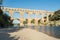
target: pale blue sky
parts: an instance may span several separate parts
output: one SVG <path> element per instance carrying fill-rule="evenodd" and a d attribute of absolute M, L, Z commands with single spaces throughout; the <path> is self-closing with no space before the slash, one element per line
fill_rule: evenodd
<path fill-rule="evenodd" d="M 3 6 L 5 6 L 17 8 L 27 8 L 36 9 L 39 10 L 37 9 L 41 10 L 45 10 L 54 11 L 60 9 L 60 0 L 3 0 Z"/>
<path fill-rule="evenodd" d="M 60 9 L 60 0 L 3 0 L 3 4 L 1 5 L 14 8 L 24 8 L 33 9 L 40 10 L 44 10 L 55 11 L 59 9 Z M 20 16 L 19 13 L 18 15 Z M 26 18 L 26 13 L 25 16 Z M 15 13 L 15 15 L 16 15 L 16 14 Z M 17 15 L 17 17 L 18 17 L 18 16 Z"/>

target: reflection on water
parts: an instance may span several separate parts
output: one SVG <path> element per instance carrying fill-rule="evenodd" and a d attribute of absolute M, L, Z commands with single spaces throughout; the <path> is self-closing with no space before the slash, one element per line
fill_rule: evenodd
<path fill-rule="evenodd" d="M 60 27 L 58 26 L 59 27 L 55 26 L 53 27 L 49 27 L 50 31 L 51 34 L 56 37 L 60 38 Z"/>
<path fill-rule="evenodd" d="M 41 27 L 43 26 L 38 26 L 38 31 L 41 32 L 42 32 L 43 29 L 44 33 L 49 35 L 52 36 L 59 38 L 60 38 L 60 26 L 47 26 Z M 30 27 L 33 29 L 35 29 L 35 26 L 33 25 Z M 26 25 L 23 27 L 28 28 L 28 26 Z"/>

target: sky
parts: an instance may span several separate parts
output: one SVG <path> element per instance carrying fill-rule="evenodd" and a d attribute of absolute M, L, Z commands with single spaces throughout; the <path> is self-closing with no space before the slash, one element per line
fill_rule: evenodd
<path fill-rule="evenodd" d="M 35 10 L 33 9 L 38 10 L 46 10 L 51 11 L 55 11 L 60 9 L 60 0 L 3 0 L 3 2 L 2 6 L 14 8 L 24 8 L 22 9 L 26 8 L 28 9 L 32 9 Z M 25 13 L 25 15 L 26 15 L 26 14 Z"/>
<path fill-rule="evenodd" d="M 40 10 L 44 10 L 55 11 L 59 9 L 60 9 L 60 5 L 58 4 L 60 4 L 60 0 L 3 0 L 3 6 L 6 6 L 16 8 L 27 8 Z"/>

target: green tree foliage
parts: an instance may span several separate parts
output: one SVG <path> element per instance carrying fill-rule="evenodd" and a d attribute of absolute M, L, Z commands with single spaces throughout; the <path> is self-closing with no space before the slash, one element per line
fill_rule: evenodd
<path fill-rule="evenodd" d="M 49 16 L 49 20 L 51 21 L 55 21 L 60 20 L 60 10 L 58 10 L 53 13 L 55 14 L 51 16 L 50 14 Z"/>
<path fill-rule="evenodd" d="M 39 19 L 38 22 L 39 25 L 41 23 L 41 19 Z"/>
<path fill-rule="evenodd" d="M 25 20 L 27 21 L 23 21 L 23 24 L 27 24 L 28 23 L 28 19 Z"/>
<path fill-rule="evenodd" d="M 59 10 L 55 12 L 54 15 L 55 20 L 60 20 L 60 10 Z"/>
<path fill-rule="evenodd" d="M 31 19 L 33 20 L 30 22 L 34 24 L 35 23 L 35 19 Z"/>
<path fill-rule="evenodd" d="M 60 20 L 60 10 L 56 10 L 58 11 L 55 11 L 53 15 L 50 14 L 49 16 L 49 20 L 54 22 L 55 27 L 56 25 L 56 21 Z"/>
<path fill-rule="evenodd" d="M 0 0 L 0 5 L 1 5 L 3 0 Z"/>
<path fill-rule="evenodd" d="M 5 15 L 1 9 L 0 7 L 0 27 L 4 28 L 6 26 L 13 25 L 12 22 L 12 20 L 10 20 L 10 15 L 9 17 L 6 13 Z"/>

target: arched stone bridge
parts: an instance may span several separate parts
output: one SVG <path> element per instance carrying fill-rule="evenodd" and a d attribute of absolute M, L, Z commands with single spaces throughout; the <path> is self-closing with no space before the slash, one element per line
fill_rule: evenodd
<path fill-rule="evenodd" d="M 19 12 L 22 17 L 18 18 L 20 21 L 20 26 L 23 26 L 23 21 L 25 20 L 23 16 L 23 15 L 26 11 L 28 15 L 28 26 L 32 25 L 31 24 L 31 20 L 32 18 L 29 16 L 33 13 L 37 16 L 34 18 L 35 20 L 35 25 L 38 26 L 38 22 L 39 18 L 38 19 L 38 14 L 41 14 L 42 15 L 41 22 L 43 25 L 44 23 L 45 18 L 44 20 L 44 14 L 46 14 L 46 18 L 47 16 L 46 21 L 48 24 L 49 22 L 49 17 L 48 19 L 49 14 L 53 15 L 54 12 L 47 11 L 43 10 L 34 10 L 28 9 L 16 8 L 5 7 L 1 7 L 5 13 L 6 12 L 8 11 L 10 13 L 11 19 L 11 20 L 15 18 L 11 17 L 14 15 L 12 15 L 15 11 Z"/>

